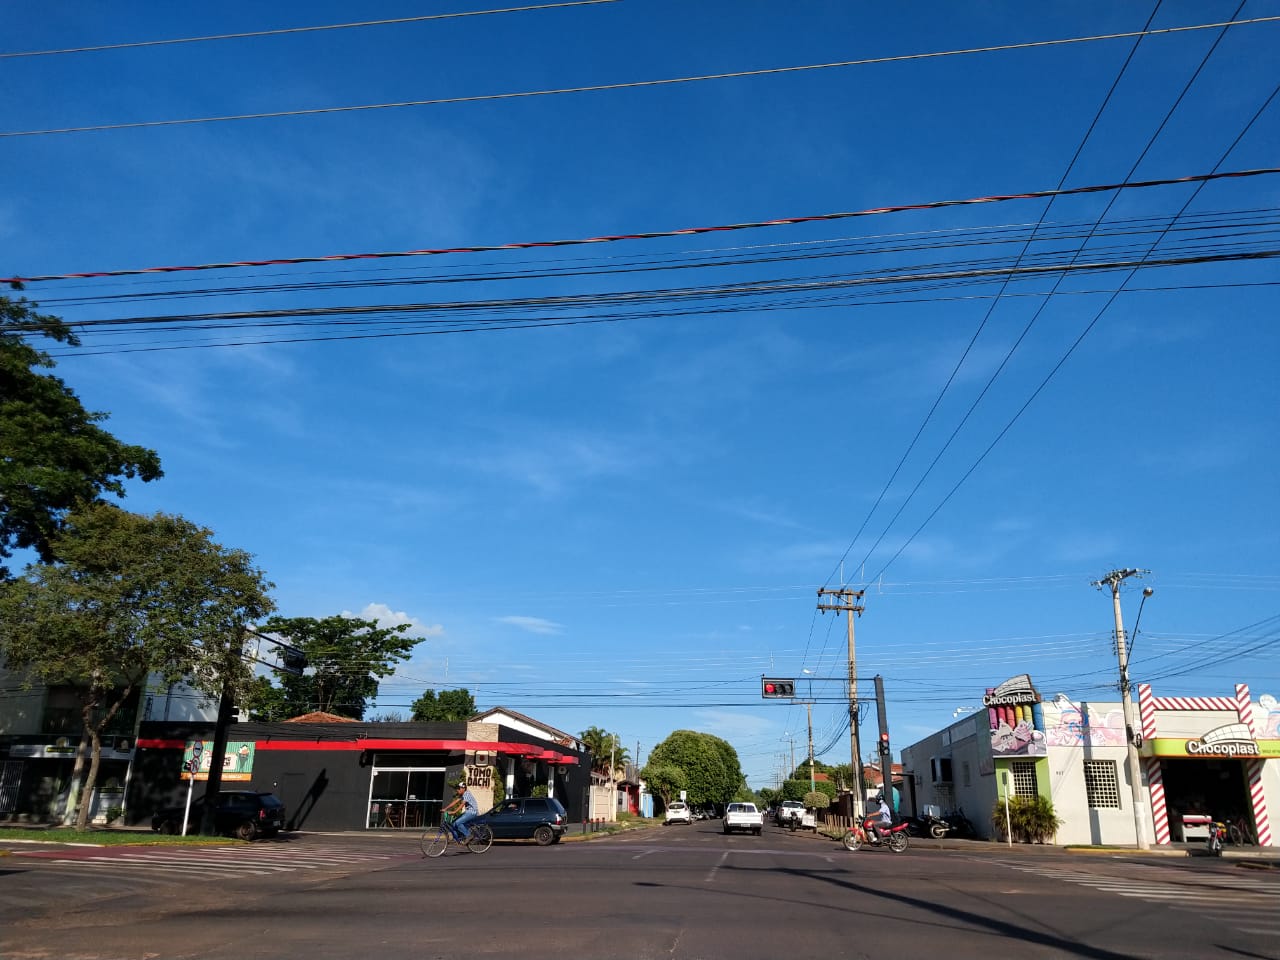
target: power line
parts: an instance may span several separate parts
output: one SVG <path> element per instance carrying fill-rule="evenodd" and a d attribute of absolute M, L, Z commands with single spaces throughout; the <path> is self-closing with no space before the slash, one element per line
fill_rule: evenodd
<path fill-rule="evenodd" d="M 1092 330 L 1122 292 L 1129 279 L 1136 273 L 1136 267 L 1112 294 L 1064 353 L 1058 361 L 1018 410 L 976 460 L 914 532 L 908 537 L 888 561 L 883 564 L 872 580 L 880 576 L 902 553 L 906 548 L 951 498 L 959 488 L 986 458 L 1048 384 Z M 1132 176 L 1177 108 L 1222 38 L 1220 35 L 1205 55 L 1195 73 L 1187 82 L 1175 102 L 1160 123 L 1129 172 L 1129 176 Z M 1222 165 L 1269 106 L 1280 90 L 1280 86 L 1277 86 L 1244 126 L 1236 137 L 1223 153 L 1215 166 L 1215 170 Z M 1192 204 L 1203 188 L 1205 182 L 1201 182 L 1191 193 L 1173 218 L 1173 222 Z M 1029 328 L 1047 305 L 1047 297 L 1010 351 L 1014 350 Z M 1151 244 L 1149 249 L 1154 250 L 1165 236 L 1167 230 L 1162 232 Z M 1103 217 L 1116 201 L 1117 197 L 1112 197 L 1102 215 Z M 945 450 L 945 445 L 934 461 L 934 465 Z M 1061 277 L 1055 283 L 1055 292 Z M 964 416 L 966 420 L 973 408 Z M 1076 256 L 1084 249 L 1082 245 Z M 947 442 L 948 446 L 955 434 Z M 1000 370 L 1005 365 L 1003 361 Z"/>
<path fill-rule="evenodd" d="M 399 25 L 420 22 L 501 14 L 549 10 L 560 8 L 619 2 L 617 0 L 566 0 L 562 2 L 539 5 L 457 12 L 388 19 L 200 36 L 43 50 L 0 53 L 0 59 L 7 59 L 87 53 L 226 40 L 264 37 L 389 25 Z"/>
<path fill-rule="evenodd" d="M 150 121 L 141 121 L 30 130 L 0 132 L 0 137 L 23 137 L 214 123 L 258 119 L 268 119 L 401 108 L 495 101 L 662 86 L 708 81 L 932 59 L 947 57 L 1049 47 L 1161 34 L 1170 34 L 1237 25 L 1248 25 L 1280 21 L 1280 17 L 1263 17 L 1253 19 L 1043 41 L 1039 41 L 834 62 L 649 80 L 501 93 L 368 104 Z"/>
<path fill-rule="evenodd" d="M 186 265 L 25 276 L 0 277 L 0 283 L 14 284 L 108 277 L 118 277 L 268 266 L 472 253 L 559 247 L 686 236 L 847 219 L 950 207 L 1090 194 L 1126 189 L 1140 189 L 1178 184 L 1245 178 L 1280 173 L 1280 166 L 1179 177 L 1090 185 L 1071 188 L 894 205 L 850 211 L 711 226 L 561 240 L 515 242 L 500 244 L 304 257 L 293 257 Z"/>
<path fill-rule="evenodd" d="M 835 568 L 839 570 L 883 501 L 951 387 L 1011 282 L 1011 277 L 1006 277 L 955 364 L 950 374 L 869 510 Z M 1056 189 L 1062 189 L 1130 65 L 1142 40 L 1140 36 L 1133 44 L 1059 179 Z M 941 451 L 886 526 L 859 565 L 861 569 L 910 501 L 941 455 Z M 1056 198 L 1050 198 L 1029 235 L 1024 241 L 1015 266 L 1021 264 L 1051 210 Z M 1144 26 L 1144 30 L 1149 28 L 1161 6 L 1158 0 Z M 986 386 L 991 384 L 1003 368 L 1002 363 Z M 986 392 L 986 387 L 973 406 L 976 406 Z M 827 584 L 835 574 L 834 570 L 827 578 Z M 1097 218 L 1095 229 L 1102 218 Z"/>

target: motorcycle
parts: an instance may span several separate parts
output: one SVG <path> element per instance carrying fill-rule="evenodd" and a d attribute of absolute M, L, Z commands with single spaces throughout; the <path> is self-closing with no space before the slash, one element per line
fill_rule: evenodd
<path fill-rule="evenodd" d="M 921 827 L 924 835 L 936 839 L 942 839 L 951 833 L 956 832 L 958 828 L 942 817 L 929 815 L 921 818 Z"/>
<path fill-rule="evenodd" d="M 1208 855 L 1222 857 L 1223 844 L 1227 836 L 1227 824 L 1215 821 L 1210 826 L 1207 841 Z"/>
<path fill-rule="evenodd" d="M 888 846 L 894 853 L 904 852 L 909 846 L 908 824 L 904 821 L 892 824 L 886 828 L 887 832 L 883 841 L 876 828 L 878 817 L 868 817 L 860 827 L 849 830 L 845 835 L 842 841 L 845 848 L 855 852 L 865 845 L 870 846 Z"/>

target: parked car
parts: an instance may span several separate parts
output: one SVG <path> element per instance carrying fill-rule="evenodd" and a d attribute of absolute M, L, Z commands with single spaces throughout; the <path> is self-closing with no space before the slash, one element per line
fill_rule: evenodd
<path fill-rule="evenodd" d="M 284 828 L 286 811 L 283 802 L 272 793 L 246 790 L 221 791 L 217 796 L 214 815 L 215 828 L 219 834 L 233 835 L 247 841 L 263 836 L 275 835 Z M 152 829 L 162 834 L 176 834 L 181 831 L 185 805 L 161 808 L 153 814 Z M 206 796 L 192 801 L 187 819 L 189 834 L 199 831 L 210 798 Z"/>
<path fill-rule="evenodd" d="M 804 804 L 800 801 L 786 800 L 781 803 L 776 812 L 776 823 L 781 826 L 790 825 L 791 821 L 795 821 L 795 826 L 800 826 L 805 810 Z"/>
<path fill-rule="evenodd" d="M 534 797 L 530 798 L 512 798 L 503 801 L 472 822 L 483 822 L 491 828 L 495 839 L 532 839 L 539 845 L 548 845 L 559 842 L 564 833 L 567 823 L 567 815 L 564 807 L 555 798 Z"/>
<path fill-rule="evenodd" d="M 674 823 L 682 823 L 691 824 L 693 821 L 693 814 L 687 804 L 681 801 L 674 801 L 668 805 L 665 816 L 664 825 L 668 825 Z"/>
<path fill-rule="evenodd" d="M 763 821 L 762 815 L 753 803 L 741 802 L 729 803 L 724 815 L 722 825 L 723 832 L 727 834 L 737 831 L 751 832 L 756 835 L 760 835 L 762 831 Z"/>

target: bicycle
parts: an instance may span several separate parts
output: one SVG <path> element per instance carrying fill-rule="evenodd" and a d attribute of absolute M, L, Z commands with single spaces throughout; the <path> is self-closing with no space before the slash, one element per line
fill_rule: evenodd
<path fill-rule="evenodd" d="M 434 858 L 443 854 L 450 842 L 464 846 L 471 853 L 483 853 L 489 849 L 493 841 L 493 831 L 484 823 L 471 823 L 466 837 L 459 837 L 453 825 L 454 817 L 445 816 L 438 827 L 424 831 L 420 838 L 420 846 L 425 857 Z"/>
<path fill-rule="evenodd" d="M 1235 846 L 1256 845 L 1256 840 L 1245 819 L 1242 817 L 1227 821 L 1227 842 Z"/>

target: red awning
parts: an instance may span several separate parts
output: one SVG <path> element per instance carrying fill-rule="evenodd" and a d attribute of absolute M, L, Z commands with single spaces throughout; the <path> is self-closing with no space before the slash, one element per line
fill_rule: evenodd
<path fill-rule="evenodd" d="M 578 759 L 575 757 L 567 755 L 560 755 L 556 763 L 562 765 L 577 765 Z"/>

